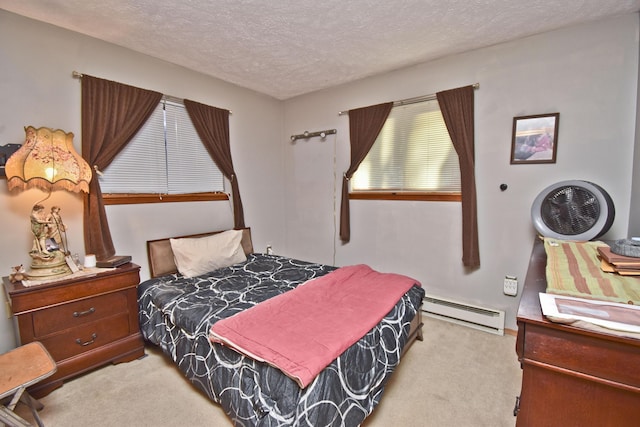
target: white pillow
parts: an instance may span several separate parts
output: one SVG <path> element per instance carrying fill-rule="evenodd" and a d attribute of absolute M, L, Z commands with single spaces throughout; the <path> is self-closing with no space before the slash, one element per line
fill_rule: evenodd
<path fill-rule="evenodd" d="M 170 239 L 171 248 L 174 254 L 175 263 L 179 272 L 186 277 L 194 277 L 214 270 L 232 265 L 247 260 L 241 244 L 242 234 L 242 230 L 229 230 L 209 236 L 196 238 L 190 238 Z"/>

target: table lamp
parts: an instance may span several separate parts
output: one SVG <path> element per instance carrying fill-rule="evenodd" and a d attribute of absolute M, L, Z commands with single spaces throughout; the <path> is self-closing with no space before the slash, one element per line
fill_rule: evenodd
<path fill-rule="evenodd" d="M 72 192 L 89 192 L 89 183 L 92 177 L 91 167 L 73 148 L 73 133 L 67 133 L 62 130 L 43 127 L 37 129 L 29 125 L 25 129 L 26 141 L 6 162 L 5 169 L 8 191 L 22 191 L 32 188 L 37 188 L 48 193 L 46 197 L 33 206 L 30 217 L 33 240 L 33 246 L 29 253 L 32 260 L 31 269 L 25 274 L 29 280 L 43 280 L 71 274 L 71 270 L 67 262 L 69 254 L 65 230 L 58 206 L 53 206 L 48 213 L 42 203 L 50 197 L 52 191 L 61 190 Z"/>

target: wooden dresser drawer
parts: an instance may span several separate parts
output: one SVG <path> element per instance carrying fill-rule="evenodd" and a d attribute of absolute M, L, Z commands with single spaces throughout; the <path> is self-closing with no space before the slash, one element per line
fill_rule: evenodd
<path fill-rule="evenodd" d="M 627 385 L 640 390 L 640 370 L 637 365 L 638 347 L 613 340 L 594 340 L 587 335 L 578 334 L 568 329 L 559 330 L 528 325 L 524 349 L 524 358 L 609 381 Z"/>
<path fill-rule="evenodd" d="M 127 297 L 122 293 L 113 293 L 109 294 L 77 301 L 35 312 L 33 315 L 34 336 L 38 338 L 44 337 L 52 333 L 66 329 L 72 328 L 120 313 L 127 313 Z"/>
<path fill-rule="evenodd" d="M 98 322 L 88 323 L 75 328 L 66 330 L 52 335 L 41 341 L 56 361 L 66 359 L 94 349 L 130 335 L 128 315 L 124 313 Z"/>

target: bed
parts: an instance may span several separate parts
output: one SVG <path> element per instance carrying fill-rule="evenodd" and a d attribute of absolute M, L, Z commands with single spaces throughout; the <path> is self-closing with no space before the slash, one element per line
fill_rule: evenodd
<path fill-rule="evenodd" d="M 274 255 L 254 253 L 250 228 L 241 229 L 241 250 L 246 260 L 191 277 L 179 274 L 170 238 L 148 241 L 147 246 L 151 278 L 138 286 L 140 327 L 145 340 L 159 347 L 194 385 L 222 407 L 235 426 L 358 426 L 370 414 L 381 399 L 386 382 L 400 361 L 402 355 L 416 339 L 422 340 L 422 324 L 420 310 L 424 290 L 416 283 L 396 301 L 392 302 L 392 309 L 372 328 L 340 354 L 303 387 L 296 380 L 268 361 L 260 361 L 212 339 L 212 327 L 268 300 L 275 301 L 307 287 L 299 285 L 327 279 L 340 270 L 336 267 Z M 184 236 L 174 239 L 201 239 L 221 233 L 215 232 Z"/>

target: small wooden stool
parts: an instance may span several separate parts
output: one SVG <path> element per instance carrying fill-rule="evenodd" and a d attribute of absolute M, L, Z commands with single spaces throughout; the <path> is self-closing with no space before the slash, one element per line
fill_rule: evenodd
<path fill-rule="evenodd" d="M 30 396 L 26 389 L 30 386 L 54 374 L 57 369 L 55 362 L 42 344 L 37 342 L 32 342 L 0 355 L 0 403 L 12 395 L 9 405 L 0 404 L 0 422 L 12 427 L 31 426 L 28 422 L 13 412 L 19 401 L 27 405 L 33 414 L 38 426 L 44 427 L 37 411 L 44 407 L 39 401 Z"/>

